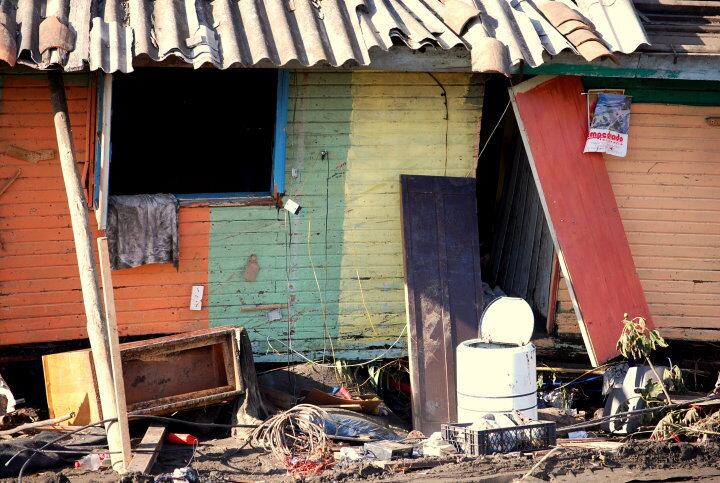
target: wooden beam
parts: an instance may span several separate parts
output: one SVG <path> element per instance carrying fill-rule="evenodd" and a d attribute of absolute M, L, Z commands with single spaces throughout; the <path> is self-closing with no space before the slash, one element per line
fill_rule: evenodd
<path fill-rule="evenodd" d="M 151 425 L 148 428 L 142 440 L 136 448 L 136 450 L 142 450 L 142 452 L 134 454 L 131 462 L 127 469 L 127 473 L 135 473 L 148 474 L 151 470 L 154 463 L 161 450 L 163 442 L 165 438 L 167 428 L 163 425 Z"/>
<path fill-rule="evenodd" d="M 252 311 L 259 311 L 281 309 L 286 309 L 290 306 L 286 303 L 280 303 L 276 304 L 265 304 L 257 305 L 241 306 L 239 310 L 243 312 Z"/>
<path fill-rule="evenodd" d="M 61 73 L 53 72 L 48 74 L 50 96 L 53 110 L 59 157 L 69 208 L 87 325 L 87 332 L 91 347 L 102 407 L 103 419 L 109 419 L 117 416 L 107 334 L 103 318 L 92 243 L 92 235 L 88 220 L 88 206 L 77 169 L 75 151 L 72 138 L 63 78 Z M 105 424 L 113 469 L 122 459 L 119 425 L 110 423 Z"/>
<path fill-rule="evenodd" d="M 119 344 L 119 339 L 115 306 L 108 242 L 106 236 L 97 239 L 103 290 L 103 298 L 104 304 L 114 389 L 121 442 L 121 451 L 122 461 L 119 465 L 118 472 L 124 473 L 132 458 L 123 373 Z"/>

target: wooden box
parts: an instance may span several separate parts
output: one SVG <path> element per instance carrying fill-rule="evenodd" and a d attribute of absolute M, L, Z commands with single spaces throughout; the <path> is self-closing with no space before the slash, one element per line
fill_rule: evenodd
<path fill-rule="evenodd" d="M 230 400 L 243 393 L 235 333 L 236 328 L 218 328 L 122 344 L 120 348 L 128 413 L 138 414 L 166 414 L 180 410 L 194 408 Z M 86 349 L 43 356 L 46 392 L 50 417 L 57 417 L 73 411 L 77 415 L 63 424 L 82 425 L 102 419 L 102 415 L 91 351 Z"/>

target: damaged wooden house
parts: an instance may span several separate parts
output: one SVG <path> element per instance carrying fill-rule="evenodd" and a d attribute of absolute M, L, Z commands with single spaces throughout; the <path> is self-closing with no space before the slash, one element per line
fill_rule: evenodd
<path fill-rule="evenodd" d="M 380 1 L 105 1 L 85 4 L 63 1 L 24 0 L 2 3 L 0 38 L 0 179 L 0 341 L 7 361 L 35 357 L 53 345 L 88 337 L 65 185 L 59 164 L 46 72 L 63 72 L 76 157 L 95 237 L 105 232 L 109 238 L 120 336 L 141 337 L 225 326 L 245 326 L 257 361 L 382 358 L 403 355 L 415 343 L 421 353 L 452 332 L 447 348 L 475 334 L 486 299 L 499 291 L 528 300 L 536 315 L 536 333 L 553 347 L 582 334 L 591 361 L 596 365 L 613 357 L 623 311 L 646 315 L 671 338 L 717 340 L 720 326 L 719 232 L 720 186 L 718 69 L 706 65 L 719 44 L 714 30 L 679 27 L 671 19 L 683 5 L 693 27 L 714 16 L 705 2 L 611 2 L 456 0 L 421 2 Z M 582 154 L 588 127 L 585 92 L 591 88 L 621 89 L 633 97 L 628 157 Z"/>

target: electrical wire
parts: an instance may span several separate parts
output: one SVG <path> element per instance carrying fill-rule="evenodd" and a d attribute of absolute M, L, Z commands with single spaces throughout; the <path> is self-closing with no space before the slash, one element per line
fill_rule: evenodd
<path fill-rule="evenodd" d="M 468 172 L 468 176 L 472 175 L 472 170 L 474 169 L 476 170 L 480 159 L 485 150 L 492 139 L 494 134 L 502 122 L 509 108 L 511 101 L 508 101 L 502 113 L 489 135 L 479 153 L 474 164 L 474 168 L 473 168 Z"/>
<path fill-rule="evenodd" d="M 571 425 L 557 429 L 558 432 L 564 432 L 597 426 L 606 421 L 619 418 L 623 418 L 628 416 L 637 415 L 676 408 L 704 402 L 714 400 L 720 400 L 720 395 L 712 395 L 693 400 L 659 406 L 624 412 L 593 419 L 585 422 Z"/>
<path fill-rule="evenodd" d="M 69 432 L 62 434 L 56 438 L 49 441 L 39 448 L 23 448 L 12 456 L 4 465 L 7 466 L 17 457 L 21 454 L 28 451 L 32 452 L 24 462 L 19 471 L 17 482 L 22 483 L 22 476 L 29 463 L 39 451 L 40 453 L 49 446 L 72 436 L 87 429 L 110 423 L 117 422 L 118 418 L 107 418 L 81 427 Z M 227 428 L 241 427 L 246 428 L 257 428 L 259 425 L 242 424 L 201 423 L 197 422 L 182 420 L 169 417 L 146 415 L 128 414 L 128 420 L 147 420 L 172 423 L 184 424 L 189 426 L 204 427 Z"/>
<path fill-rule="evenodd" d="M 289 370 L 291 359 L 292 335 L 291 297 L 290 291 L 289 258 L 289 250 L 292 243 L 292 231 L 289 222 L 288 211 L 284 210 L 284 215 L 286 229 L 285 240 L 285 269 L 286 279 L 287 313 L 287 345 L 288 349 L 286 355 L 286 370 L 289 384 L 292 389 L 293 397 L 297 398 L 295 381 Z"/>
<path fill-rule="evenodd" d="M 445 87 L 437 78 L 434 74 L 428 72 L 428 75 L 435 81 L 442 91 L 441 97 L 443 97 L 445 113 L 444 115 L 445 125 L 445 149 L 444 172 L 444 176 L 447 176 L 448 155 L 449 143 L 449 109 L 447 95 L 447 91 Z"/>
<path fill-rule="evenodd" d="M 400 334 L 390 346 L 381 354 L 374 358 L 364 362 L 344 365 L 345 368 L 356 367 L 361 367 L 382 359 L 397 345 L 407 330 L 407 326 L 404 326 Z M 329 367 L 334 368 L 335 364 L 325 364 L 319 363 L 308 358 L 303 354 L 293 349 L 288 347 L 288 349 L 307 362 L 318 367 Z M 275 338 L 267 337 L 268 346 L 272 348 L 275 352 L 280 353 L 272 345 L 270 342 L 271 339 L 284 345 L 286 345 L 280 340 Z"/>
<path fill-rule="evenodd" d="M 329 332 L 327 321 L 327 296 L 328 274 L 328 237 L 329 231 L 328 227 L 329 215 L 329 183 L 331 178 L 330 173 L 330 158 L 329 153 L 326 149 L 321 152 L 321 161 L 323 157 L 326 162 L 326 194 L 325 199 L 324 248 L 324 282 L 323 289 L 325 293 L 326 301 L 324 308 L 324 324 L 325 336 L 329 341 L 332 354 L 332 362 L 336 363 L 334 344 Z"/>
<path fill-rule="evenodd" d="M 22 483 L 22 478 L 25 470 L 38 451 L 44 450 L 49 446 L 91 427 L 95 427 L 107 423 L 117 422 L 117 418 L 109 418 L 82 427 L 67 433 L 65 433 L 50 441 L 36 450 L 32 449 L 23 449 L 13 455 L 4 465 L 7 466 L 19 455 L 26 451 L 33 451 L 25 460 L 20 469 L 18 474 L 17 483 Z"/>

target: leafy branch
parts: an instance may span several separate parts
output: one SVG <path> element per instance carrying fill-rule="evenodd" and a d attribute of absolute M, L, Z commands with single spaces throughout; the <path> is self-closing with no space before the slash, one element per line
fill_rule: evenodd
<path fill-rule="evenodd" d="M 650 359 L 650 354 L 658 347 L 668 347 L 667 343 L 657 330 L 650 330 L 647 326 L 647 322 L 645 318 L 641 317 L 636 317 L 632 319 L 628 319 L 628 314 L 625 312 L 623 322 L 624 326 L 616 347 L 625 358 L 639 360 L 645 359 L 655 376 L 664 394 L 668 404 L 672 402 L 662 378 L 658 373 Z"/>

